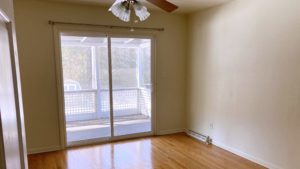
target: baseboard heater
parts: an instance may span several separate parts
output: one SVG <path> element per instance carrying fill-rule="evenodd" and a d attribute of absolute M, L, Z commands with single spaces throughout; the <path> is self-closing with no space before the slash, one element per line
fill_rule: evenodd
<path fill-rule="evenodd" d="M 198 140 L 199 140 L 209 145 L 213 144 L 212 143 L 212 138 L 208 136 L 195 132 L 191 130 L 186 130 L 186 134 L 187 134 L 192 137 L 197 139 Z"/>

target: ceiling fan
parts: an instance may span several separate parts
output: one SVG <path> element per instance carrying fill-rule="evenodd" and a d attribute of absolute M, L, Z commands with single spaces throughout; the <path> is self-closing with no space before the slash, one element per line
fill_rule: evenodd
<path fill-rule="evenodd" d="M 140 1 L 136 0 L 116 0 L 112 6 L 109 9 L 114 15 L 120 19 L 125 22 L 129 22 L 132 9 L 135 11 L 136 16 L 138 16 L 141 22 L 147 19 L 150 15 L 150 14 L 147 9 Z M 164 10 L 167 12 L 172 12 L 178 8 L 176 5 L 169 2 L 165 0 L 145 0 Z"/>

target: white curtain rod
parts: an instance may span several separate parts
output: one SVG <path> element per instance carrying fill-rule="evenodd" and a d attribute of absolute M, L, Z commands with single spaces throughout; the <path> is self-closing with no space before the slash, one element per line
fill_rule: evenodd
<path fill-rule="evenodd" d="M 66 22 L 53 21 L 49 20 L 48 23 L 51 25 L 57 25 L 55 24 L 62 25 L 74 25 L 89 26 L 93 26 L 106 28 L 113 29 L 124 29 L 133 30 L 131 29 L 136 30 L 141 30 L 148 31 L 146 30 L 157 31 L 164 31 L 164 28 L 155 28 L 139 27 L 122 26 L 110 25 L 93 24 L 82 23 Z"/>

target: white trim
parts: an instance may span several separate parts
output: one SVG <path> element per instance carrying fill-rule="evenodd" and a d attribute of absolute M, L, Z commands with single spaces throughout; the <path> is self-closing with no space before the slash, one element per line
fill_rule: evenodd
<path fill-rule="evenodd" d="M 143 137 L 153 136 L 153 133 L 155 132 L 149 131 L 151 132 L 146 132 L 138 133 L 130 134 L 118 136 L 114 136 L 110 141 L 116 141 L 128 139 L 131 139 Z"/>
<path fill-rule="evenodd" d="M 0 152 L 1 150 L 0 155 L 0 168 L 6 169 L 7 168 L 6 165 L 6 158 L 5 149 L 4 142 L 2 123 L 1 116 L 0 119 Z M 6 22 L 4 16 L 2 15 L 2 11 L 0 8 L 0 25 L 2 28 L 2 24 L 5 25 L 6 25 Z M 1 108 L 0 110 L 0 114 L 2 114 L 1 112 Z M 8 34 L 7 36 L 9 36 Z M 9 43 L 8 45 L 10 45 Z"/>
<path fill-rule="evenodd" d="M 11 22 L 7 22 L 9 23 L 6 23 L 8 32 L 11 60 L 11 65 L 13 81 L 14 91 L 15 101 L 17 124 L 18 131 L 19 145 L 20 156 L 21 164 L 21 168 L 27 169 L 27 155 L 26 153 L 27 149 L 25 145 L 26 145 L 26 138 L 25 129 L 24 118 L 22 100 L 21 86 L 20 81 L 19 70 L 18 57 L 16 49 L 16 46 L 14 45 L 15 41 L 13 33 L 13 26 Z"/>
<path fill-rule="evenodd" d="M 61 150 L 61 147 L 58 145 L 55 146 L 43 147 L 28 149 L 28 155 L 35 154 L 50 152 L 55 151 Z"/>
<path fill-rule="evenodd" d="M 58 112 L 59 120 L 59 125 L 60 145 L 60 149 L 65 149 L 66 147 L 66 129 L 64 107 L 64 101 L 63 82 L 62 64 L 61 57 L 61 47 L 60 36 L 60 32 L 54 25 L 53 28 L 53 38 L 55 55 L 54 60 L 55 58 L 56 76 L 57 87 L 58 101 L 59 108 Z"/>
<path fill-rule="evenodd" d="M 185 132 L 185 129 L 171 129 L 167 130 L 161 130 L 156 132 L 156 135 L 166 135 L 180 133 Z"/>
<path fill-rule="evenodd" d="M 102 137 L 104 138 L 99 138 L 93 139 L 83 140 L 79 141 L 69 142 L 67 145 L 68 148 L 75 147 L 83 146 L 93 144 L 98 144 L 105 143 L 109 142 L 110 138 L 108 137 Z"/>
<path fill-rule="evenodd" d="M 140 138 L 144 137 L 153 136 L 153 132 L 145 132 L 141 133 L 132 134 L 117 136 L 111 137 L 107 137 L 95 139 L 89 139 L 80 141 L 76 141 L 72 142 L 67 145 L 68 148 L 77 147 L 79 147 L 87 145 L 96 144 L 111 143 L 115 141 L 119 141 L 123 140 L 132 139 Z"/>
<path fill-rule="evenodd" d="M 0 22 L 6 25 L 7 34 L 8 38 L 8 42 L 10 57 L 11 70 L 14 93 L 14 99 L 15 105 L 14 105 L 16 112 L 16 117 L 17 123 L 19 151 L 20 159 L 20 166 L 22 169 L 26 169 L 28 168 L 27 163 L 27 155 L 26 153 L 27 149 L 25 145 L 26 145 L 26 140 L 25 135 L 23 111 L 22 103 L 22 99 L 20 100 L 22 97 L 20 82 L 20 77 L 18 58 L 17 48 L 14 35 L 15 28 L 14 27 L 12 21 L 5 11 L 0 8 Z M 5 155 L 3 142 L 1 140 L 0 146 L 1 146 L 0 150 L 3 157 L 0 157 L 5 159 Z M 4 160 L 2 165 L 0 165 L 0 167 L 6 168 L 5 160 Z M 4 139 L 1 131 L 0 138 L 0 139 Z"/>
<path fill-rule="evenodd" d="M 151 76 L 151 113 L 152 131 L 154 135 L 156 134 L 157 124 L 157 102 L 156 104 L 157 96 L 157 76 L 157 70 L 156 65 L 157 67 L 156 60 L 157 53 L 156 50 L 156 36 L 154 35 L 152 35 L 150 39 L 151 39 Z"/>
<path fill-rule="evenodd" d="M 0 168 L 3 167 L 1 168 L 6 169 L 6 164 L 5 155 L 5 151 L 3 139 L 2 125 L 2 121 L 0 119 Z M 0 110 L 0 115 L 1 113 L 1 108 Z"/>
<path fill-rule="evenodd" d="M 241 151 L 237 149 L 226 145 L 222 143 L 217 141 L 213 141 L 213 145 L 217 146 L 218 147 L 228 151 L 239 156 L 249 160 L 253 162 L 261 165 L 270 169 L 283 169 L 283 168 L 271 163 L 264 160 L 258 158 L 246 153 Z"/>
<path fill-rule="evenodd" d="M 114 124 L 113 103 L 114 102 L 113 97 L 113 82 L 112 75 L 113 77 L 112 68 L 112 54 L 111 50 L 112 50 L 111 42 L 111 38 L 108 34 L 107 38 L 107 42 L 108 62 L 108 70 L 109 86 L 109 97 L 110 103 L 109 101 L 110 111 L 110 123 L 111 135 L 110 139 L 113 139 L 114 137 Z"/>

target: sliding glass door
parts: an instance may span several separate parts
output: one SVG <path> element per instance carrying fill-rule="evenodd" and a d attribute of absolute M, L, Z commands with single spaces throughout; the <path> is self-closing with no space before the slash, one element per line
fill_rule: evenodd
<path fill-rule="evenodd" d="M 123 38 L 103 36 L 89 36 L 85 34 L 76 34 L 60 33 L 61 62 L 62 68 L 64 111 L 66 138 L 67 145 L 79 144 L 98 141 L 109 140 L 133 136 L 140 134 L 152 134 L 152 81 L 151 38 L 135 38 L 129 37 Z"/>
<path fill-rule="evenodd" d="M 111 38 L 112 75 L 113 108 L 114 130 L 114 135 L 119 136 L 138 133 L 149 132 L 151 131 L 151 64 L 151 39 L 122 38 Z"/>
<path fill-rule="evenodd" d="M 64 107 L 66 127 L 66 137 L 68 143 L 93 139 L 106 138 L 111 136 L 109 90 L 109 80 L 108 76 L 109 72 L 108 67 L 108 50 L 107 46 L 108 42 L 106 37 L 97 37 L 75 36 L 61 35 L 61 55 L 63 75 L 64 101 Z"/>

